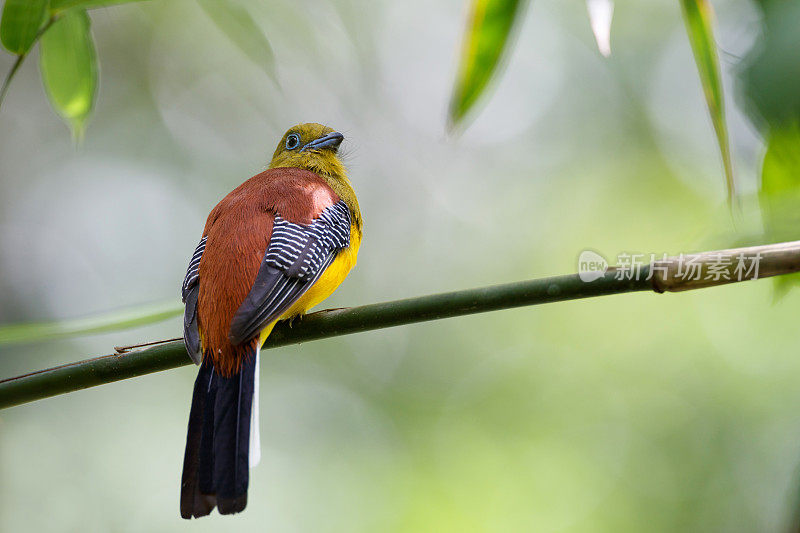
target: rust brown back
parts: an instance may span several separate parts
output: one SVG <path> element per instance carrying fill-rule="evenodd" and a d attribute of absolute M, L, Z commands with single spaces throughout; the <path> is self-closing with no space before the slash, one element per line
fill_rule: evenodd
<path fill-rule="evenodd" d="M 225 197 L 209 214 L 203 235 L 207 237 L 206 247 L 199 266 L 199 281 L 198 322 L 202 337 L 204 357 L 210 357 L 217 371 L 226 378 L 238 371 L 243 357 L 253 352 L 257 338 L 236 347 L 227 340 L 231 320 L 253 285 L 271 236 L 274 217 L 277 213 L 290 222 L 309 224 L 328 206 L 340 200 L 333 190 L 314 172 L 296 168 L 274 168 L 261 173 L 244 182 Z"/>

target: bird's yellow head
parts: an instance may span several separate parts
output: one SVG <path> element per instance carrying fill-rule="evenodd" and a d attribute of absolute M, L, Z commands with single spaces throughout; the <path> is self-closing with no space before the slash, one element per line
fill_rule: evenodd
<path fill-rule="evenodd" d="M 303 168 L 329 178 L 345 178 L 345 169 L 337 154 L 338 148 L 345 137 L 331 128 L 318 123 L 306 123 L 297 125 L 289 129 L 278 144 L 271 161 L 270 168 L 283 167 Z"/>

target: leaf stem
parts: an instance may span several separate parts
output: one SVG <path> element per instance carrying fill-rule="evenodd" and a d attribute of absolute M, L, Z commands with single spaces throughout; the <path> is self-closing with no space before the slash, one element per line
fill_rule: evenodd
<path fill-rule="evenodd" d="M 0 89 L 0 109 L 2 109 L 2 104 L 9 87 L 11 81 L 26 57 L 27 53 L 22 54 L 18 55 L 16 60 L 4 80 L 1 88 Z"/>

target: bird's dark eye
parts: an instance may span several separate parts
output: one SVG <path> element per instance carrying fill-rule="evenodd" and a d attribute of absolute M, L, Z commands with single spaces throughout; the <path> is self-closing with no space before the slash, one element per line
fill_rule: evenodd
<path fill-rule="evenodd" d="M 290 134 L 287 138 L 285 147 L 289 150 L 292 150 L 298 147 L 300 143 L 300 139 L 299 135 L 295 134 Z"/>

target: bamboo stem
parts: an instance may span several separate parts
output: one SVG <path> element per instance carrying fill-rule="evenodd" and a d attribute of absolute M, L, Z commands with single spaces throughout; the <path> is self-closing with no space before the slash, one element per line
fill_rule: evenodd
<path fill-rule="evenodd" d="M 286 322 L 278 323 L 263 347 L 267 349 L 319 339 L 414 323 L 524 306 L 640 291 L 676 292 L 768 277 L 800 271 L 800 241 L 679 256 L 653 262 L 636 269 L 623 266 L 610 267 L 591 282 L 583 281 L 579 275 L 575 274 L 458 291 L 348 308 L 323 311 L 306 315 L 291 326 Z M 152 346 L 140 350 L 108 355 L 34 372 L 0 381 L 0 409 L 85 388 L 191 364 L 182 342 L 178 340 Z M 746 271 L 736 271 L 740 258 L 745 258 Z"/>
<path fill-rule="evenodd" d="M 582 282 L 577 275 L 563 276 L 453 292 L 309 314 L 298 320 L 290 327 L 285 321 L 276 325 L 263 348 L 271 348 L 324 338 L 395 326 L 515 307 L 626 292 L 651 290 L 648 280 L 617 280 L 610 271 L 606 276 L 590 283 Z M 139 350 L 93 358 L 0 381 L 0 409 L 52 396 L 111 382 L 191 364 L 182 342 L 175 341 Z"/>

